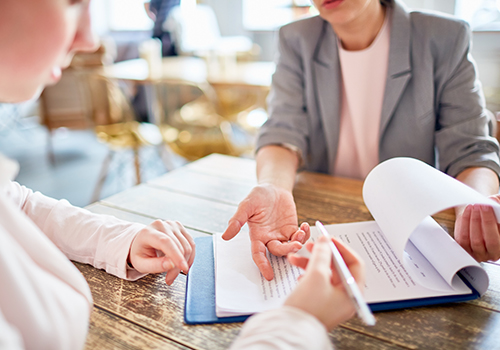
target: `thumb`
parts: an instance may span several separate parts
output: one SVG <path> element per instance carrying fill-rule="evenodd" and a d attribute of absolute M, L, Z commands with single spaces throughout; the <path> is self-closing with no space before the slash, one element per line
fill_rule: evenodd
<path fill-rule="evenodd" d="M 134 267 L 136 270 L 142 273 L 160 273 L 171 270 L 174 266 L 174 264 L 169 258 L 165 257 L 148 257 L 146 258 L 142 257 L 138 258 Z"/>
<path fill-rule="evenodd" d="M 499 197 L 500 195 L 492 195 L 488 197 L 497 203 L 499 203 L 500 205 L 500 201 Z"/>
<path fill-rule="evenodd" d="M 330 268 L 332 261 L 332 252 L 329 246 L 329 240 L 325 237 L 320 237 L 314 245 L 309 263 L 307 265 L 306 272 L 313 270 L 318 270 L 326 273 L 330 273 L 331 269 Z"/>

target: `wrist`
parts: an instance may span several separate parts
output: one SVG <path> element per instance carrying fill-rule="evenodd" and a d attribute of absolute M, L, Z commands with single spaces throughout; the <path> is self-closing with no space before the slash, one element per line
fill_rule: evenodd
<path fill-rule="evenodd" d="M 282 195 L 290 196 L 293 201 L 293 196 L 292 189 L 290 189 L 283 185 L 278 182 L 265 181 L 263 182 L 259 182 L 257 186 L 267 191 L 267 192 L 271 191 L 277 195 L 281 194 Z"/>
<path fill-rule="evenodd" d="M 265 179 L 259 179 L 258 184 L 259 186 L 268 187 L 272 187 L 279 190 L 283 190 L 287 192 L 292 193 L 293 187 L 294 184 L 289 182 L 290 181 L 285 181 L 278 179 L 267 178 Z"/>
<path fill-rule="evenodd" d="M 313 318 L 319 323 L 328 331 L 329 331 L 337 327 L 343 320 L 339 317 L 335 317 L 331 315 L 328 318 L 322 317 L 321 313 L 317 312 L 314 312 L 314 309 L 311 310 L 306 307 L 300 303 L 289 302 L 286 300 L 282 307 L 292 310 L 296 313 L 299 313 L 303 315 L 307 315 L 308 317 Z"/>
<path fill-rule="evenodd" d="M 269 145 L 259 150 L 256 156 L 257 166 L 257 176 L 259 184 L 270 184 L 285 189 L 291 193 L 295 182 L 295 177 L 299 162 L 297 154 L 288 149 L 281 146 L 273 145 Z"/>

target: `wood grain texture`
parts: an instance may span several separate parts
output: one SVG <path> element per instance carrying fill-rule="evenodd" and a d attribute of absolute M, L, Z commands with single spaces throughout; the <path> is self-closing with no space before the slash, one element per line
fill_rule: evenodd
<path fill-rule="evenodd" d="M 187 168 L 181 168 L 148 182 L 148 185 L 155 186 L 175 192 L 182 193 L 202 198 L 218 201 L 236 206 L 244 199 L 254 186 L 254 183 L 243 179 L 224 178 L 211 174 L 206 174 L 199 172 L 190 170 Z"/>
<path fill-rule="evenodd" d="M 256 185 L 256 165 L 254 160 L 239 158 L 218 154 L 213 154 L 185 166 L 185 168 L 190 170 L 213 175 L 223 178 L 245 180 Z"/>
<path fill-rule="evenodd" d="M 75 263 L 87 280 L 91 289 L 96 306 L 110 313 L 117 315 L 126 320 L 152 330 L 157 334 L 195 349 L 221 349 L 226 347 L 239 332 L 240 324 L 208 325 L 193 326 L 185 325 L 183 321 L 183 315 L 185 292 L 185 276 L 181 274 L 171 286 L 165 285 L 164 274 L 154 275 L 149 275 L 135 282 L 126 281 L 109 275 L 104 271 L 95 269 L 88 265 Z"/>
<path fill-rule="evenodd" d="M 179 221 L 186 227 L 209 233 L 223 232 L 225 229 L 229 220 L 236 210 L 236 206 L 183 194 L 169 191 L 146 185 L 139 185 L 101 201 L 103 204 L 107 205 L 137 214 L 169 220 L 175 220 Z"/>
<path fill-rule="evenodd" d="M 482 263 L 483 268 L 487 271 L 490 281 L 490 283 L 487 292 L 480 298 L 470 302 L 469 303 L 499 312 L 500 312 L 500 265 L 492 263 Z"/>
<path fill-rule="evenodd" d="M 155 217 L 146 216 L 122 210 L 115 207 L 111 207 L 102 203 L 93 203 L 85 208 L 94 213 L 100 214 L 111 215 L 119 219 L 143 224 L 148 225 L 158 218 Z M 208 234 L 204 232 L 188 228 L 186 228 L 187 232 L 193 237 L 198 237 L 207 236 Z"/>
<path fill-rule="evenodd" d="M 438 306 L 409 309 L 398 311 L 376 313 L 377 323 L 376 327 L 365 327 L 357 320 L 348 321 L 347 326 L 351 330 L 371 335 L 377 338 L 382 339 L 413 349 L 489 349 L 498 348 L 498 339 L 500 339 L 500 313 L 477 307 L 468 303 L 458 303 Z"/>
<path fill-rule="evenodd" d="M 99 350 L 116 349 L 139 350 L 148 349 L 183 350 L 190 349 L 182 345 L 174 342 L 165 337 L 156 334 L 144 328 L 98 308 L 94 308 L 91 315 L 89 331 L 84 350 L 99 349 Z"/>

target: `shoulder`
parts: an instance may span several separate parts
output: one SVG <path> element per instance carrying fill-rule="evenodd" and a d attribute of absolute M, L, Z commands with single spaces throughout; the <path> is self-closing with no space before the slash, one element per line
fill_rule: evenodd
<path fill-rule="evenodd" d="M 412 40 L 424 40 L 432 42 L 445 48 L 462 43 L 468 45 L 470 38 L 470 28 L 467 22 L 447 14 L 429 11 L 411 11 L 409 14 Z"/>
<path fill-rule="evenodd" d="M 316 16 L 290 23 L 280 28 L 279 35 L 280 47 L 283 48 L 283 46 L 287 47 L 295 51 L 301 55 L 308 55 L 315 51 L 318 43 L 326 31 L 327 22 L 317 15 Z"/>
<path fill-rule="evenodd" d="M 312 17 L 300 20 L 287 24 L 280 28 L 280 38 L 292 40 L 300 40 L 305 39 L 310 40 L 319 37 L 323 31 L 326 23 L 322 18 L 318 16 Z"/>

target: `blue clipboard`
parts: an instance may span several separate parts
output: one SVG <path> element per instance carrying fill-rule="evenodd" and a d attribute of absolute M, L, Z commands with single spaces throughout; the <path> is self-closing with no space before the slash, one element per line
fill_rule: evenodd
<path fill-rule="evenodd" d="M 225 317 L 221 318 L 217 317 L 215 311 L 215 285 L 214 266 L 213 243 L 213 237 L 199 237 L 195 238 L 196 248 L 196 256 L 193 264 L 187 276 L 185 301 L 184 318 L 186 324 L 200 324 L 242 322 L 250 316 Z M 403 300 L 369 304 L 370 309 L 374 312 L 442 304 L 454 302 L 460 302 L 472 300 L 479 298 L 480 294 L 472 287 L 468 281 L 462 278 L 472 292 L 468 294 Z"/>
<path fill-rule="evenodd" d="M 220 318 L 216 316 L 215 307 L 215 285 L 214 266 L 213 243 L 213 237 L 195 237 L 196 251 L 195 259 L 188 273 L 186 283 L 186 289 L 184 315 L 184 320 L 186 324 L 203 324 L 220 323 L 243 322 L 250 316 L 224 317 Z"/>

